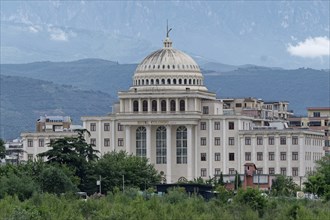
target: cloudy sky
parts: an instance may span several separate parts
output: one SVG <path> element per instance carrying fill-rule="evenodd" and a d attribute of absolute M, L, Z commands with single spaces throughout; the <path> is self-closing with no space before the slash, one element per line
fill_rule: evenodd
<path fill-rule="evenodd" d="M 235 65 L 252 64 L 266 66 L 275 66 L 289 68 L 309 67 L 320 69 L 329 69 L 329 39 L 330 1 L 324 1 L 186 1 L 27 1 L 10 1 L 2 0 L 1 5 L 1 63 L 22 63 L 47 60 L 52 61 L 65 61 L 89 58 L 98 58 L 116 61 L 123 63 L 136 63 L 140 61 L 149 53 L 161 47 L 166 31 L 166 19 L 172 29 L 171 35 L 174 47 L 190 54 L 199 62 L 217 62 Z"/>

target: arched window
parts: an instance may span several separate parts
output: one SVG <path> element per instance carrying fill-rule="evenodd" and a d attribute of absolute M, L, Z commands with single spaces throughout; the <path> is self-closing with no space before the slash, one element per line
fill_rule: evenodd
<path fill-rule="evenodd" d="M 175 100 L 171 100 L 170 103 L 170 111 L 176 111 L 176 101 Z"/>
<path fill-rule="evenodd" d="M 136 99 L 134 102 L 133 100 L 133 112 L 138 112 L 139 110 L 139 103 Z"/>
<path fill-rule="evenodd" d="M 175 65 L 173 65 L 172 68 L 175 69 Z"/>
<path fill-rule="evenodd" d="M 167 79 L 167 84 L 171 84 L 171 79 Z"/>
<path fill-rule="evenodd" d="M 158 101 L 154 100 L 152 102 L 152 111 L 157 111 L 157 102 Z"/>
<path fill-rule="evenodd" d="M 180 111 L 185 111 L 185 101 L 184 100 L 180 100 Z"/>
<path fill-rule="evenodd" d="M 176 79 L 173 79 L 173 84 L 176 84 Z"/>
<path fill-rule="evenodd" d="M 151 79 L 151 85 L 155 84 L 154 83 L 154 79 Z"/>
<path fill-rule="evenodd" d="M 176 134 L 176 147 L 177 151 L 176 152 L 177 160 L 177 164 L 186 164 L 187 162 L 187 129 L 185 126 L 181 126 L 177 129 Z"/>
<path fill-rule="evenodd" d="M 159 82 L 159 79 L 156 79 L 156 83 L 158 86 Z"/>
<path fill-rule="evenodd" d="M 165 84 L 165 79 L 161 79 L 162 84 Z"/>
<path fill-rule="evenodd" d="M 138 80 L 138 85 L 142 84 L 141 83 L 141 80 Z"/>
<path fill-rule="evenodd" d="M 136 131 L 136 156 L 142 157 L 146 157 L 146 128 L 144 127 L 138 127 Z"/>
<path fill-rule="evenodd" d="M 157 128 L 156 133 L 156 163 L 159 164 L 166 164 L 167 149 L 166 136 L 166 130 L 165 126 L 161 126 Z"/>
<path fill-rule="evenodd" d="M 178 84 L 182 84 L 182 79 L 179 79 L 178 82 Z"/>
<path fill-rule="evenodd" d="M 184 83 L 186 86 L 187 82 L 187 79 L 184 79 Z"/>
<path fill-rule="evenodd" d="M 146 85 L 149 85 L 149 81 L 150 80 L 146 79 Z"/>
<path fill-rule="evenodd" d="M 166 112 L 166 102 L 167 101 L 163 100 L 161 102 L 161 110 L 162 112 Z"/>
<path fill-rule="evenodd" d="M 195 85 L 195 79 L 193 79 L 193 85 Z"/>
<path fill-rule="evenodd" d="M 144 79 L 142 79 L 142 85 L 144 85 Z"/>
<path fill-rule="evenodd" d="M 191 85 L 191 79 L 189 79 L 189 85 Z"/>
<path fill-rule="evenodd" d="M 166 66 L 169 68 L 167 69 L 170 69 L 170 65 Z"/>
<path fill-rule="evenodd" d="M 148 110 L 148 102 L 149 101 L 145 100 L 143 102 L 143 112 L 147 112 Z"/>

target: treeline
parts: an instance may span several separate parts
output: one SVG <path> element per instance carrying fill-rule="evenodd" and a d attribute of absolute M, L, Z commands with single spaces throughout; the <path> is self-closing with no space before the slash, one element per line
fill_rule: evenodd
<path fill-rule="evenodd" d="M 30 220 L 41 220 L 46 219 L 50 220 L 65 219 L 75 220 L 86 219 L 100 220 L 105 219 L 134 219 L 152 220 L 156 219 L 160 220 L 173 219 L 203 219 L 208 220 L 231 219 L 235 220 L 267 219 L 271 220 L 278 219 L 330 219 L 329 202 L 325 203 L 321 201 L 301 200 L 282 198 L 278 198 L 264 197 L 257 189 L 250 189 L 246 191 L 241 190 L 229 201 L 224 201 L 219 197 L 206 201 L 202 198 L 196 195 L 189 196 L 180 188 L 169 191 L 167 194 L 162 196 L 146 194 L 139 194 L 138 190 L 130 188 L 123 192 L 117 191 L 110 193 L 103 197 L 95 199 L 91 198 L 86 201 L 76 199 L 72 194 L 67 194 L 58 196 L 46 193 L 40 194 L 36 193 L 29 199 L 21 201 L 15 196 L 7 196 L 0 200 L 0 219 L 15 220 L 23 219 Z"/>

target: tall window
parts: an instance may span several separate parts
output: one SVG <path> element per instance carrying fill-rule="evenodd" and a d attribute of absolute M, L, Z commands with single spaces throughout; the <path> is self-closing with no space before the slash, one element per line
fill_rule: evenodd
<path fill-rule="evenodd" d="M 44 139 L 39 139 L 39 147 L 44 147 Z"/>
<path fill-rule="evenodd" d="M 298 171 L 298 167 L 293 167 L 292 170 L 292 176 L 298 176 L 299 175 Z"/>
<path fill-rule="evenodd" d="M 118 138 L 117 142 L 118 140 L 118 147 L 120 147 L 124 146 L 124 142 L 123 138 Z"/>
<path fill-rule="evenodd" d="M 91 123 L 90 126 L 90 131 L 96 131 L 96 123 Z"/>
<path fill-rule="evenodd" d="M 216 146 L 220 146 L 221 142 L 220 141 L 220 137 L 215 137 L 214 140 L 214 145 Z"/>
<path fill-rule="evenodd" d="M 202 130 L 206 130 L 206 122 L 200 122 L 200 129 Z"/>
<path fill-rule="evenodd" d="M 214 130 L 220 130 L 220 122 L 214 122 Z"/>
<path fill-rule="evenodd" d="M 228 140 L 228 145 L 235 145 L 235 141 L 234 137 L 229 137 Z"/>
<path fill-rule="evenodd" d="M 170 103 L 170 111 L 176 111 L 176 104 L 175 100 L 171 100 Z"/>
<path fill-rule="evenodd" d="M 273 152 L 269 152 L 269 161 L 274 161 L 275 157 L 275 153 Z"/>
<path fill-rule="evenodd" d="M 268 139 L 268 144 L 270 145 L 274 145 L 274 136 L 270 136 Z"/>
<path fill-rule="evenodd" d="M 177 157 L 177 164 L 186 164 L 187 162 L 187 128 L 183 126 L 181 126 L 177 129 L 176 134 L 176 139 Z"/>
<path fill-rule="evenodd" d="M 285 161 L 286 159 L 286 152 L 280 152 L 280 159 L 281 161 Z"/>
<path fill-rule="evenodd" d="M 143 108 L 143 112 L 147 112 L 148 110 L 148 101 L 146 100 L 144 100 L 142 104 Z"/>
<path fill-rule="evenodd" d="M 119 122 L 117 125 L 117 130 L 119 131 L 123 131 L 123 124 L 122 126 Z"/>
<path fill-rule="evenodd" d="M 136 156 L 143 157 L 147 156 L 146 155 L 146 128 L 144 127 L 138 127 L 136 131 Z"/>
<path fill-rule="evenodd" d="M 133 110 L 134 112 L 138 112 L 139 110 L 139 104 L 137 100 L 133 101 Z"/>
<path fill-rule="evenodd" d="M 33 139 L 28 139 L 28 147 L 33 147 Z"/>
<path fill-rule="evenodd" d="M 281 167 L 280 170 L 281 175 L 286 176 L 286 168 L 285 167 Z"/>
<path fill-rule="evenodd" d="M 245 145 L 251 145 L 251 137 L 245 137 Z"/>
<path fill-rule="evenodd" d="M 91 138 L 90 140 L 90 144 L 94 147 L 96 146 L 96 139 L 95 138 Z"/>
<path fill-rule="evenodd" d="M 201 161 L 206 161 L 206 153 L 201 153 Z"/>
<path fill-rule="evenodd" d="M 298 160 L 298 152 L 292 152 L 292 160 Z"/>
<path fill-rule="evenodd" d="M 251 161 L 251 152 L 245 152 L 245 161 Z"/>
<path fill-rule="evenodd" d="M 166 112 L 167 108 L 166 110 L 166 102 L 167 101 L 163 100 L 161 102 L 161 110 L 162 112 Z"/>
<path fill-rule="evenodd" d="M 203 106 L 203 114 L 209 114 L 209 107 L 207 106 Z"/>
<path fill-rule="evenodd" d="M 157 128 L 156 133 L 156 163 L 159 164 L 166 164 L 166 163 L 167 157 L 166 159 L 167 151 L 166 134 L 166 128 L 163 126 L 161 126 Z"/>
<path fill-rule="evenodd" d="M 33 160 L 33 154 L 28 154 L 28 159 L 29 161 Z"/>
<path fill-rule="evenodd" d="M 207 176 L 207 172 L 206 168 L 201 168 L 201 177 L 206 177 Z"/>
<path fill-rule="evenodd" d="M 230 130 L 234 130 L 234 122 L 228 122 L 229 131 Z"/>
<path fill-rule="evenodd" d="M 235 159 L 235 154 L 233 153 L 229 153 L 229 161 L 234 161 Z"/>
<path fill-rule="evenodd" d="M 152 111 L 157 111 L 157 102 L 158 101 L 154 100 L 152 102 Z"/>
<path fill-rule="evenodd" d="M 262 161 L 263 159 L 263 152 L 257 152 L 257 161 Z"/>
<path fill-rule="evenodd" d="M 275 174 L 275 168 L 271 167 L 270 166 L 268 174 L 269 173 L 271 175 Z"/>
<path fill-rule="evenodd" d="M 217 152 L 213 155 L 215 155 L 215 161 L 220 161 L 221 160 L 221 156 L 220 152 Z"/>
<path fill-rule="evenodd" d="M 292 136 L 292 145 L 298 145 L 298 137 L 296 136 Z"/>
<path fill-rule="evenodd" d="M 180 100 L 180 111 L 185 111 L 185 101 L 184 100 Z"/>
<path fill-rule="evenodd" d="M 282 145 L 286 145 L 286 137 L 285 136 L 281 136 L 280 139 L 280 144 Z"/>
<path fill-rule="evenodd" d="M 109 147 L 110 145 L 110 139 L 109 138 L 105 138 L 104 141 L 104 145 L 105 147 Z"/>
<path fill-rule="evenodd" d="M 110 124 L 108 123 L 104 123 L 104 131 L 110 131 Z"/>
<path fill-rule="evenodd" d="M 263 145 L 263 137 L 259 136 L 257 138 L 257 145 Z"/>

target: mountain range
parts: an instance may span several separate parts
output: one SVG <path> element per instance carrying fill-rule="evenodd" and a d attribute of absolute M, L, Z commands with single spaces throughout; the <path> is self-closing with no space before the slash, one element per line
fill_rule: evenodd
<path fill-rule="evenodd" d="M 80 117 L 88 115 L 105 115 L 111 111 L 112 104 L 117 101 L 117 92 L 126 90 L 131 86 L 133 74 L 137 64 L 120 64 L 116 62 L 99 59 L 86 59 L 69 62 L 38 62 L 23 64 L 1 64 L 0 93 L 1 100 L 0 105 L 0 133 L 2 138 L 17 138 L 22 131 L 33 131 L 36 119 L 41 115 L 68 115 L 72 117 L 75 124 L 81 124 Z M 285 100 L 290 102 L 289 107 L 298 115 L 306 115 L 306 107 L 317 106 L 330 106 L 330 69 L 318 70 L 307 68 L 302 68 L 291 70 L 250 65 L 236 66 L 212 62 L 201 64 L 205 84 L 210 91 L 216 93 L 218 98 L 249 97 L 261 98 L 266 101 L 274 101 Z"/>

